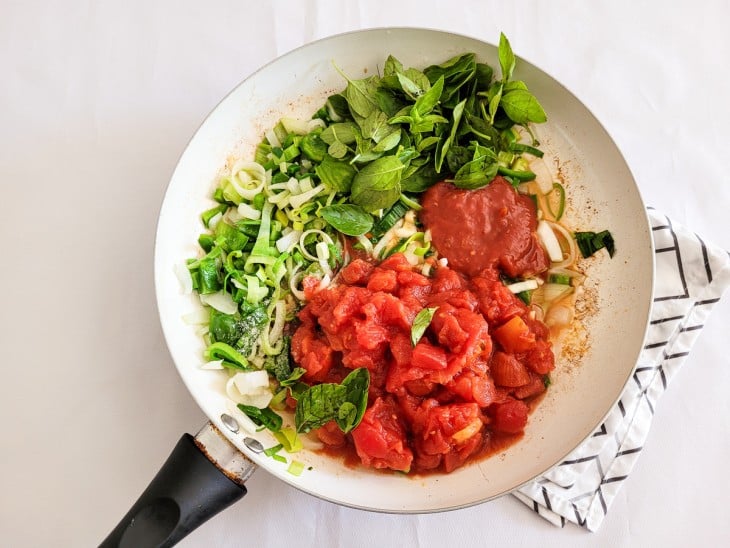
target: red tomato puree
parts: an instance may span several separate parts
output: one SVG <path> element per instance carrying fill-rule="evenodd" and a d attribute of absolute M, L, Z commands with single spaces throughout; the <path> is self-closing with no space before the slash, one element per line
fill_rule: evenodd
<path fill-rule="evenodd" d="M 465 192 L 441 182 L 425 193 L 420 219 L 431 231 L 440 256 L 448 257 L 448 266 L 437 267 L 428 278 L 413 268 L 402 254 L 395 254 L 376 265 L 358 258 L 342 269 L 336 284 L 317 292 L 307 283 L 308 304 L 299 312 L 300 323 L 292 338 L 292 358 L 306 370 L 305 382 L 340 382 L 353 368 L 366 367 L 371 375 L 368 408 L 360 424 L 347 436 L 333 422 L 316 431 L 320 439 L 333 451 L 346 455 L 353 448 L 360 462 L 369 467 L 410 472 L 451 471 L 469 460 L 492 452 L 520 437 L 526 424 L 530 401 L 545 390 L 544 376 L 555 367 L 547 327 L 530 317 L 529 309 L 505 287 L 499 278 L 499 269 L 511 276 L 544 270 L 548 261 L 534 236 L 535 210 L 528 197 L 527 203 L 500 177 L 482 190 Z M 426 307 L 437 309 L 429 326 L 415 347 L 410 340 L 414 317 Z"/>

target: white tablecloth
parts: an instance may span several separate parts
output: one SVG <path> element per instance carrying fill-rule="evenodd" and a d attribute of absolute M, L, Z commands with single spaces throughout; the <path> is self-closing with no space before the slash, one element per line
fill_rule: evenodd
<path fill-rule="evenodd" d="M 156 217 L 166 183 L 185 144 L 207 112 L 240 80 L 278 55 L 314 39 L 353 29 L 381 26 L 417 26 L 444 29 L 496 42 L 502 29 L 518 53 L 561 81 L 593 111 L 621 147 L 647 202 L 714 243 L 730 250 L 729 210 L 730 90 L 727 74 L 730 8 L 726 2 L 434 1 L 322 1 L 14 2 L 0 2 L 0 232 L 4 246 L 0 275 L 4 296 L 0 317 L 1 415 L 6 425 L 0 439 L 0 544 L 7 546 L 91 546 L 103 539 L 146 485 L 183 431 L 195 431 L 205 420 L 181 382 L 165 348 L 156 313 L 152 277 L 152 256 Z M 730 308 L 727 298 L 716 307 L 690 356 L 662 399 L 642 455 L 598 532 L 592 534 L 572 525 L 556 529 L 510 496 L 456 513 L 414 516 L 381 515 L 339 507 L 300 493 L 260 471 L 249 481 L 249 496 L 190 535 L 182 546 L 473 546 L 509 544 L 552 546 L 718 546 L 730 539 L 726 469 L 730 454 L 730 360 L 726 351 Z"/>

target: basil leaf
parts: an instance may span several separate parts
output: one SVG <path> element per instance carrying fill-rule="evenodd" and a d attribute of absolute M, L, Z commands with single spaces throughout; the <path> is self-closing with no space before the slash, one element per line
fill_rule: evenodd
<path fill-rule="evenodd" d="M 476 85 L 475 92 L 483 91 L 488 89 L 491 83 L 493 76 L 493 71 L 492 67 L 487 64 L 483 63 L 476 63 L 476 73 L 475 77 L 476 81 Z"/>
<path fill-rule="evenodd" d="M 503 92 L 506 93 L 510 91 L 519 89 L 520 90 L 527 90 L 527 86 L 522 80 L 518 80 L 508 82 L 503 85 Z"/>
<path fill-rule="evenodd" d="M 379 77 L 373 76 L 358 80 L 351 80 L 345 76 L 348 82 L 344 95 L 347 100 L 351 113 L 365 118 L 370 115 L 373 111 L 379 109 L 377 97 L 377 89 L 379 82 Z"/>
<path fill-rule="evenodd" d="M 423 192 L 444 178 L 441 175 L 435 171 L 435 169 L 431 162 L 430 162 L 420 167 L 406 179 L 402 183 L 402 190 L 405 192 L 409 192 L 418 193 Z"/>
<path fill-rule="evenodd" d="M 346 401 L 347 388 L 341 385 L 329 383 L 324 383 L 310 387 L 299 395 L 295 412 L 295 425 L 298 433 L 306 433 L 314 429 L 319 428 L 336 417 L 340 406 Z"/>
<path fill-rule="evenodd" d="M 423 116 L 430 113 L 438 103 L 443 90 L 444 82 L 443 76 L 441 76 L 430 89 L 417 99 L 414 106 L 419 115 Z"/>
<path fill-rule="evenodd" d="M 432 308 L 424 308 L 415 316 L 411 330 L 411 341 L 414 348 L 424 334 L 428 326 L 429 326 L 438 307 L 434 307 Z"/>
<path fill-rule="evenodd" d="M 355 126 L 350 122 L 334 123 L 328 127 L 320 134 L 320 138 L 329 145 L 336 143 L 351 144 L 355 142 L 356 138 Z"/>
<path fill-rule="evenodd" d="M 484 147 L 474 143 L 475 147 L 474 152 L 473 159 L 462 166 L 457 172 L 452 182 L 456 187 L 472 190 L 480 188 L 489 184 L 496 175 L 498 170 L 497 156 L 491 148 Z"/>
<path fill-rule="evenodd" d="M 424 93 L 424 90 L 420 87 L 414 82 L 402 73 L 398 73 L 397 76 L 399 82 L 402 89 L 406 95 L 415 100 Z"/>
<path fill-rule="evenodd" d="M 401 191 L 400 184 L 401 173 L 405 166 L 396 156 L 387 156 L 375 160 L 358 172 L 353 179 L 351 191 L 351 202 L 361 206 L 366 212 L 371 212 L 389 207 L 397 200 Z"/>
<path fill-rule="evenodd" d="M 364 118 L 360 125 L 361 132 L 363 137 L 368 139 L 372 139 L 378 142 L 382 136 L 383 128 L 387 130 L 391 129 L 388 123 L 388 117 L 381 110 L 374 110 L 368 117 Z"/>
<path fill-rule="evenodd" d="M 238 404 L 237 407 L 253 421 L 258 426 L 262 426 L 273 432 L 277 432 L 281 430 L 283 423 L 282 417 L 272 410 L 268 408 L 259 409 L 255 407 L 242 404 Z"/>
<path fill-rule="evenodd" d="M 358 412 L 356 406 L 352 403 L 346 400 L 339 408 L 335 420 L 342 431 L 346 433 L 350 431 L 359 421 L 357 419 Z"/>
<path fill-rule="evenodd" d="M 584 258 L 590 257 L 599 250 L 605 248 L 608 252 L 610 257 L 613 257 L 615 252 L 615 245 L 613 237 L 607 229 L 598 233 L 592 232 L 575 232 L 574 234 L 579 248 Z"/>
<path fill-rule="evenodd" d="M 502 81 L 507 82 L 511 77 L 516 64 L 516 60 L 510 44 L 504 33 L 500 33 L 500 38 L 498 50 L 498 54 L 502 75 Z"/>
<path fill-rule="evenodd" d="M 345 193 L 350 191 L 356 172 L 355 168 L 347 162 L 339 160 L 327 154 L 321 163 L 315 167 L 315 172 L 322 182 L 332 191 Z"/>
<path fill-rule="evenodd" d="M 398 128 L 393 128 L 394 130 L 377 142 L 376 146 L 373 148 L 373 152 L 385 152 L 392 149 L 400 143 L 401 137 L 401 130 Z M 394 126 L 388 126 L 392 128 Z"/>
<path fill-rule="evenodd" d="M 334 228 L 340 232 L 350 236 L 358 236 L 366 233 L 372 228 L 373 222 L 373 217 L 359 206 L 352 204 L 334 204 L 320 209 L 321 216 Z"/>
<path fill-rule="evenodd" d="M 360 368 L 352 371 L 342 382 L 346 390 L 345 402 L 342 403 L 335 419 L 341 430 L 345 433 L 349 432 L 360 423 L 367 407 L 370 378 L 369 371 L 365 368 Z"/>
<path fill-rule="evenodd" d="M 389 55 L 385 63 L 383 71 L 384 76 L 388 76 L 403 72 L 403 66 L 399 60 L 393 56 Z"/>
<path fill-rule="evenodd" d="M 547 121 L 547 117 L 543 109 L 535 97 L 529 91 L 521 89 L 515 89 L 503 95 L 501 99 L 500 104 L 507 116 L 514 122 L 518 124 L 526 124 L 530 122 L 541 123 Z"/>
<path fill-rule="evenodd" d="M 297 432 L 305 433 L 321 427 L 330 421 L 335 420 L 342 431 L 346 433 L 350 431 L 359 424 L 366 410 L 370 376 L 369 371 L 363 367 L 351 372 L 340 384 L 326 383 L 312 386 L 305 390 L 298 396 L 295 414 L 295 423 Z"/>
<path fill-rule="evenodd" d="M 428 67 L 424 72 L 433 85 L 441 75 L 445 80 L 444 88 L 441 99 L 442 104 L 451 108 L 455 107 L 454 103 L 459 99 L 459 91 L 463 85 L 473 79 L 476 73 L 476 65 L 474 53 L 467 53 L 452 58 L 441 64 Z"/>
<path fill-rule="evenodd" d="M 452 123 L 450 135 L 447 139 L 440 142 L 442 143 L 440 148 L 437 146 L 435 162 L 435 166 L 436 172 L 440 172 L 444 160 L 449 148 L 455 140 L 459 125 L 463 112 L 466 100 L 464 100 L 457 104 L 452 113 Z"/>
<path fill-rule="evenodd" d="M 499 82 L 494 84 L 492 88 L 490 88 L 490 94 L 494 90 L 492 97 L 489 100 L 489 107 L 488 107 L 490 118 L 490 124 L 494 124 L 494 119 L 501 101 L 503 94 L 504 87 L 502 83 Z"/>

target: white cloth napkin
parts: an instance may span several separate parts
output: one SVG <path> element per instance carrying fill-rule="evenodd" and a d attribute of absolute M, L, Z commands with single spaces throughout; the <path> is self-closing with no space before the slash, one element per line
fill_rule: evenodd
<path fill-rule="evenodd" d="M 594 532 L 599 528 L 614 498 L 631 471 L 639 456 L 650 429 L 658 401 L 681 366 L 700 332 L 712 308 L 730 283 L 730 253 L 702 240 L 688 229 L 672 223 L 670 219 L 649 207 L 655 245 L 656 265 L 655 293 L 647 339 L 633 374 L 622 395 L 601 426 L 578 448 L 556 467 L 512 494 L 548 521 L 562 527 L 568 520 Z"/>

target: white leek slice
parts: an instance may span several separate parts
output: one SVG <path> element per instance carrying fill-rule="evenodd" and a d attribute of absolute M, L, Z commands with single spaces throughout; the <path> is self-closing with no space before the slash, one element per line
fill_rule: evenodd
<path fill-rule="evenodd" d="M 211 307 L 225 314 L 233 314 L 238 310 L 238 306 L 229 294 L 223 291 L 209 294 L 202 294 L 199 296 L 202 303 Z"/>
<path fill-rule="evenodd" d="M 559 262 L 563 261 L 563 254 L 559 243 L 550 225 L 544 221 L 539 221 L 536 232 L 551 261 L 554 262 Z"/>
<path fill-rule="evenodd" d="M 280 122 L 284 128 L 288 133 L 293 133 L 299 135 L 305 135 L 311 131 L 309 128 L 308 120 L 301 120 L 293 118 L 287 117 L 280 118 Z"/>
<path fill-rule="evenodd" d="M 550 170 L 545 162 L 542 158 L 534 158 L 529 164 L 530 170 L 534 172 L 536 176 L 535 182 L 536 182 L 542 194 L 547 194 L 552 191 L 554 178 Z"/>
<path fill-rule="evenodd" d="M 287 252 L 291 250 L 291 248 L 297 244 L 303 231 L 296 230 L 292 230 L 277 240 L 276 244 L 277 250 L 281 253 Z"/>
<path fill-rule="evenodd" d="M 261 211 L 244 202 L 242 202 L 238 207 L 237 211 L 242 217 L 247 219 L 256 220 L 260 219 L 261 215 Z"/>
<path fill-rule="evenodd" d="M 180 283 L 182 293 L 187 295 L 192 293 L 193 288 L 193 284 L 192 277 L 189 270 L 185 264 L 178 263 L 174 265 L 174 271 L 176 276 Z"/>
<path fill-rule="evenodd" d="M 533 279 L 528 279 L 530 280 L 525 280 L 508 285 L 507 287 L 512 293 L 516 294 L 525 291 L 533 290 L 538 288 L 538 284 L 537 280 Z"/>
<path fill-rule="evenodd" d="M 298 209 L 300 207 L 306 202 L 310 201 L 326 188 L 325 187 L 324 184 L 320 184 L 310 190 L 297 195 L 290 198 L 289 202 L 294 209 Z"/>
<path fill-rule="evenodd" d="M 182 316 L 184 322 L 189 325 L 207 325 L 210 320 L 210 316 L 209 309 L 205 308 L 200 308 Z"/>
<path fill-rule="evenodd" d="M 222 365 L 223 361 L 224 360 L 212 360 L 202 364 L 201 369 L 210 370 L 223 370 L 224 366 Z"/>
<path fill-rule="evenodd" d="M 235 402 L 260 408 L 267 407 L 273 397 L 273 395 L 269 387 L 268 372 L 262 370 L 258 371 L 253 371 L 239 372 L 232 376 L 227 383 L 226 390 L 229 397 Z"/>

